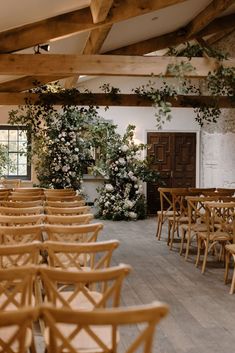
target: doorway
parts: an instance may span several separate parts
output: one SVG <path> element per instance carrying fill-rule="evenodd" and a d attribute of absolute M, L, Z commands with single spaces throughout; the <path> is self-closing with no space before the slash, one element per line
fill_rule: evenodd
<path fill-rule="evenodd" d="M 169 133 L 167 132 L 147 132 L 147 143 L 151 146 L 147 153 L 148 158 L 151 160 L 151 169 L 159 172 L 163 183 L 165 184 L 161 185 L 157 183 L 147 183 L 147 198 L 148 214 L 155 214 L 160 208 L 160 201 L 159 194 L 157 190 L 158 186 L 169 187 L 195 187 L 196 179 L 196 133 L 174 132 Z"/>

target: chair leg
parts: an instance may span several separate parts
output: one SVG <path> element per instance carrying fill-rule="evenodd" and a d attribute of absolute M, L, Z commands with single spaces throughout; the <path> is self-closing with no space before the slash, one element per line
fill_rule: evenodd
<path fill-rule="evenodd" d="M 207 240 L 206 242 L 204 254 L 202 269 L 202 274 L 204 274 L 206 267 L 207 260 L 208 254 L 209 244 Z"/>
<path fill-rule="evenodd" d="M 233 294 L 235 289 L 235 263 L 234 261 L 234 266 L 233 275 L 232 282 L 230 290 L 230 294 Z"/>
<path fill-rule="evenodd" d="M 156 236 L 159 241 L 161 238 L 162 224 L 163 222 L 162 215 L 159 215 L 158 218 L 157 231 Z"/>
<path fill-rule="evenodd" d="M 229 269 L 230 257 L 231 256 L 229 251 L 226 251 L 225 260 L 225 270 L 224 279 L 224 283 L 227 284 L 228 280 Z"/>
<path fill-rule="evenodd" d="M 187 261 L 189 253 L 189 251 L 191 240 L 191 231 L 189 228 L 188 233 L 188 234 L 186 246 L 185 257 L 185 261 Z"/>
<path fill-rule="evenodd" d="M 171 227 L 170 238 L 170 250 L 172 250 L 174 239 L 174 234 L 176 229 L 175 227 L 176 225 L 174 220 Z"/>
<path fill-rule="evenodd" d="M 184 248 L 185 235 L 187 234 L 187 230 L 186 232 L 182 227 L 181 232 L 181 241 L 180 250 L 179 254 L 182 256 L 182 255 Z"/>
<path fill-rule="evenodd" d="M 197 249 L 197 254 L 195 266 L 198 267 L 200 261 L 201 249 L 201 240 L 198 236 L 198 239 L 197 246 L 198 244 Z"/>
<path fill-rule="evenodd" d="M 167 244 L 169 247 L 171 236 L 171 226 L 172 226 L 170 221 L 168 219 L 168 233 Z"/>

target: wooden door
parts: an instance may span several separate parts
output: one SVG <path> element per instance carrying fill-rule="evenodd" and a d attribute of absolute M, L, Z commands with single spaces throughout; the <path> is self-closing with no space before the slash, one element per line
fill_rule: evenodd
<path fill-rule="evenodd" d="M 181 133 L 149 132 L 147 135 L 147 143 L 151 146 L 147 154 L 151 161 L 151 169 L 160 172 L 162 183 L 163 181 L 165 187 L 195 187 L 196 175 L 196 133 Z M 156 211 L 160 209 L 159 193 L 156 191 L 160 184 L 154 183 L 147 183 L 147 194 L 148 214 L 156 214 Z"/>

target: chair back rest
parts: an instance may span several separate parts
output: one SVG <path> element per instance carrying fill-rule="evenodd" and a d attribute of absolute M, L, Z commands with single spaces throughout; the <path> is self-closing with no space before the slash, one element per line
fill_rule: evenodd
<path fill-rule="evenodd" d="M 25 194 L 21 193 L 12 193 L 9 197 L 10 200 L 15 201 L 19 201 L 24 202 L 24 201 L 28 202 L 35 201 L 39 201 L 44 200 L 44 195 Z"/>
<path fill-rule="evenodd" d="M 43 208 L 42 206 L 39 206 L 35 207 L 25 207 L 21 208 L 11 207 L 0 207 L 0 214 L 5 215 L 26 215 L 39 214 L 43 213 Z"/>
<path fill-rule="evenodd" d="M 26 308 L 15 311 L 9 312 L 0 311 L 0 330 L 1 334 L 0 347 L 0 352 L 9 353 L 27 353 L 31 344 L 32 340 L 32 328 L 33 324 L 38 317 L 38 310 L 30 308 Z"/>
<path fill-rule="evenodd" d="M 235 189 L 229 188 L 217 188 L 216 191 L 221 194 L 231 196 L 235 195 Z"/>
<path fill-rule="evenodd" d="M 2 207 L 7 207 L 24 208 L 29 208 L 34 207 L 43 206 L 44 201 L 43 200 L 29 201 L 22 201 L 12 200 L 10 201 L 2 201 L 1 204 Z"/>
<path fill-rule="evenodd" d="M 14 226 L 0 226 L 0 234 L 1 244 L 8 245 L 12 245 L 30 243 L 34 241 L 42 241 L 42 226 L 40 225 L 25 225 L 20 227 Z"/>
<path fill-rule="evenodd" d="M 40 257 L 41 243 L 35 241 L 35 242 L 27 244 L 5 245 L 0 247 L 0 268 L 7 269 L 5 268 L 24 266 L 34 265 L 38 265 L 40 260 Z"/>
<path fill-rule="evenodd" d="M 198 196 L 203 196 L 203 195 L 205 196 L 209 194 L 213 194 L 216 190 L 216 188 L 190 188 L 192 187 L 188 188 L 189 191 L 191 195 Z"/>
<path fill-rule="evenodd" d="M 44 219 L 44 215 L 40 214 L 32 215 L 1 215 L 0 213 L 0 225 L 4 226 L 25 225 L 42 224 Z"/>
<path fill-rule="evenodd" d="M 75 207 L 64 208 L 60 207 L 54 207 L 46 206 L 45 208 L 45 212 L 46 214 L 57 215 L 74 215 L 85 214 L 89 213 L 90 209 L 91 208 L 87 206 Z"/>
<path fill-rule="evenodd" d="M 60 207 L 65 208 L 71 208 L 85 206 L 85 200 L 79 200 L 77 201 L 46 201 L 46 206 L 60 208 Z"/>
<path fill-rule="evenodd" d="M 56 241 L 71 242 L 96 242 L 99 233 L 103 228 L 103 224 L 101 223 L 93 223 L 95 224 L 79 225 L 46 225 L 45 224 L 44 229 L 48 236 L 48 240 Z"/>
<path fill-rule="evenodd" d="M 91 312 L 87 311 L 70 311 L 66 309 L 60 309 L 48 307 L 41 307 L 41 314 L 42 318 L 49 330 L 49 343 L 47 347 L 48 353 L 59 353 L 63 347 L 66 352 L 73 353 L 82 351 L 84 347 L 84 341 L 86 346 L 90 347 L 92 351 L 103 353 L 106 352 L 118 353 L 119 332 L 120 328 L 131 330 L 131 334 L 128 337 L 128 343 L 122 351 L 125 353 L 135 353 L 139 352 L 148 353 L 152 352 L 153 339 L 156 325 L 168 314 L 168 307 L 165 303 L 155 302 L 151 304 L 126 308 L 121 308 L 99 309 Z M 120 344 L 123 348 L 122 340 L 122 335 Z M 67 331 L 62 329 L 67 326 Z M 138 331 L 136 328 L 138 325 Z"/>
<path fill-rule="evenodd" d="M 32 187 L 33 188 L 27 187 L 22 187 L 20 188 L 14 188 L 14 191 L 12 192 L 19 194 L 19 193 L 23 195 L 44 195 L 44 189 L 40 188 Z"/>
<path fill-rule="evenodd" d="M 42 244 L 42 247 L 46 252 L 48 256 L 48 263 L 50 266 L 59 268 L 65 270 L 72 270 L 70 269 L 81 271 L 89 269 L 96 270 L 106 268 L 110 266 L 112 255 L 114 250 L 119 246 L 119 242 L 116 240 L 107 241 L 94 243 L 81 243 L 77 244 L 73 243 L 65 243 L 59 242 L 47 241 Z"/>
<path fill-rule="evenodd" d="M 8 311 L 17 310 L 22 307 L 34 305 L 33 288 L 37 272 L 37 267 L 27 266 L 25 267 L 19 267 L 21 268 L 14 267 L 6 269 L 0 269 L 0 311 Z"/>
<path fill-rule="evenodd" d="M 69 202 L 82 201 L 84 200 L 80 197 L 82 196 L 72 195 L 60 195 L 56 196 L 58 195 L 48 196 L 47 194 L 46 199 L 47 201 L 60 202 Z"/>
<path fill-rule="evenodd" d="M 93 310 L 97 308 L 103 308 L 108 306 L 112 306 L 114 307 L 119 305 L 122 285 L 123 281 L 130 271 L 131 267 L 123 264 L 121 265 L 101 270 L 81 271 L 65 271 L 57 269 L 43 267 L 39 269 L 40 275 L 45 292 L 46 300 L 53 305 L 57 307 L 63 307 L 73 309 Z"/>
<path fill-rule="evenodd" d="M 234 217 L 235 207 L 235 202 L 205 202 L 207 221 L 207 225 L 208 233 L 211 232 L 220 232 L 220 231 L 229 233 L 233 234 L 233 226 L 235 221 Z"/>
<path fill-rule="evenodd" d="M 93 214 L 83 214 L 79 215 L 46 215 L 45 218 L 45 223 L 48 224 L 54 224 L 60 225 L 58 224 L 65 225 L 76 225 L 89 224 L 92 219 L 94 218 Z"/>
<path fill-rule="evenodd" d="M 76 195 L 76 191 L 72 189 L 44 189 L 44 195 L 47 196 L 62 196 L 60 195 L 74 196 Z"/>
<path fill-rule="evenodd" d="M 8 178 L 1 180 L 2 185 L 7 188 L 19 188 L 21 184 L 21 179 L 6 179 Z"/>

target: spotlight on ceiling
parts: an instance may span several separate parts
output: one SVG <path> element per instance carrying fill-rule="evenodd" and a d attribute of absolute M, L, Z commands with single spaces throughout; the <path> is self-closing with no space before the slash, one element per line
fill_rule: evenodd
<path fill-rule="evenodd" d="M 50 50 L 50 46 L 49 44 L 45 44 L 43 45 L 38 45 L 34 47 L 34 53 L 37 54 L 41 54 L 40 50 L 45 50 L 43 51 L 49 52 Z"/>

